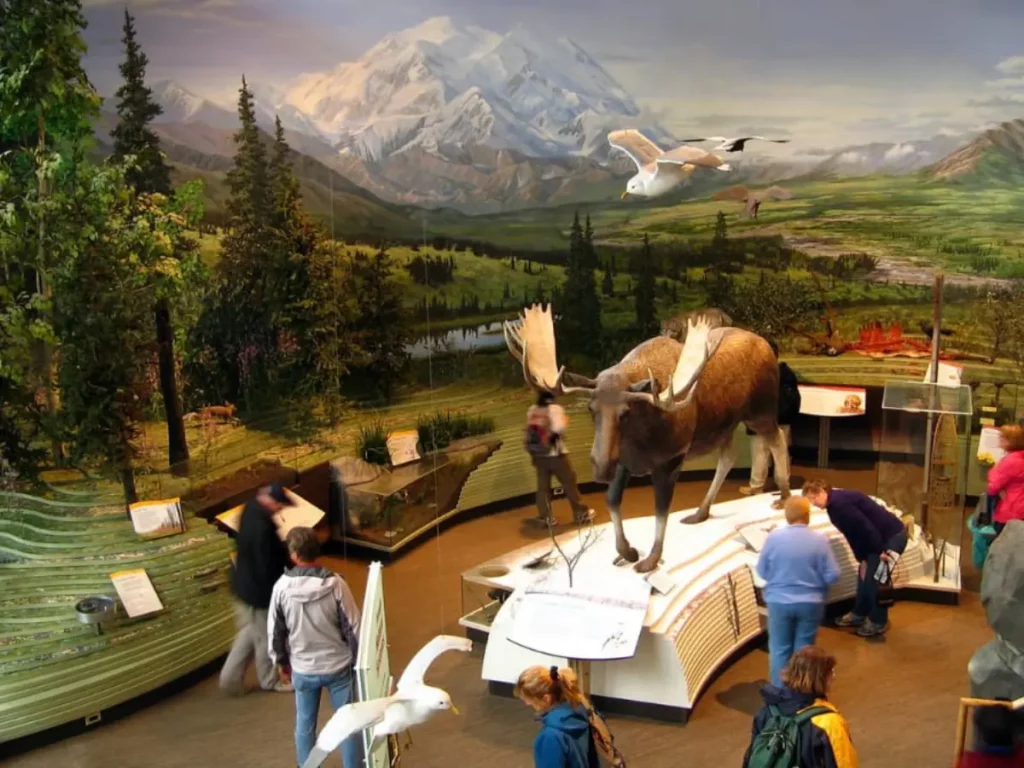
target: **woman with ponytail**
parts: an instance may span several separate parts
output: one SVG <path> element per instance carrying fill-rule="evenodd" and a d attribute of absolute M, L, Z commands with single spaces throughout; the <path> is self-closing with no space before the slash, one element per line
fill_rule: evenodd
<path fill-rule="evenodd" d="M 591 708 L 588 700 L 581 691 L 575 673 L 567 668 L 535 666 L 522 671 L 514 690 L 515 696 L 537 712 L 542 726 L 534 742 L 534 758 L 536 768 L 599 768 L 599 762 L 588 714 Z"/>

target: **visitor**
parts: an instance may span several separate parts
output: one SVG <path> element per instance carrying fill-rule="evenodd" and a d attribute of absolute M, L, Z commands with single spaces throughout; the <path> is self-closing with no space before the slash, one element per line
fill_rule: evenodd
<path fill-rule="evenodd" d="M 575 673 L 569 668 L 534 666 L 522 672 L 514 689 L 514 695 L 539 714 L 541 729 L 534 741 L 534 763 L 536 768 L 597 768 L 600 764 L 588 717 L 589 703 L 580 689 Z"/>
<path fill-rule="evenodd" d="M 795 768 L 858 768 L 858 758 L 845 720 L 828 698 L 837 660 L 821 648 L 812 645 L 797 651 L 781 673 L 782 686 L 768 685 L 762 688 L 763 706 L 754 716 L 751 742 L 744 756 L 743 768 L 760 768 L 764 766 L 786 765 Z"/>
<path fill-rule="evenodd" d="M 1001 533 L 1007 522 L 1014 519 L 1024 519 L 1024 427 L 1014 424 L 1001 427 L 1000 447 L 1006 452 L 1002 459 L 989 470 L 987 481 L 987 495 L 994 500 L 1001 494 L 1003 495 L 996 504 L 993 520 L 993 526 L 997 536 Z"/>
<path fill-rule="evenodd" d="M 554 526 L 554 519 L 550 508 L 551 486 L 551 475 L 557 477 L 573 510 L 574 523 L 581 524 L 591 521 L 595 512 L 586 506 L 580 498 L 575 474 L 565 444 L 564 434 L 568 425 L 568 419 L 563 408 L 554 402 L 554 395 L 547 391 L 540 391 L 535 405 L 530 407 L 527 414 L 526 447 L 536 470 L 537 480 L 536 502 L 538 513 L 537 518 L 530 518 L 530 522 L 546 527 Z"/>
<path fill-rule="evenodd" d="M 220 687 L 229 693 L 238 694 L 244 692 L 244 676 L 251 659 L 255 659 L 256 672 L 260 687 L 264 690 L 279 692 L 291 692 L 291 686 L 279 680 L 268 653 L 267 630 L 267 613 L 274 585 L 288 565 L 288 552 L 280 539 L 273 515 L 284 507 L 293 505 L 280 483 L 262 489 L 243 508 L 236 540 L 236 558 L 232 574 L 232 586 L 235 598 L 237 634 L 220 674 Z"/>
<path fill-rule="evenodd" d="M 768 633 L 770 678 L 773 685 L 781 686 L 781 672 L 794 652 L 814 643 L 819 625 L 823 617 L 828 588 L 838 580 L 839 572 L 828 537 L 809 528 L 811 505 L 807 498 L 792 495 L 785 502 L 786 526 L 776 529 L 769 534 L 758 559 L 756 572 L 766 582 L 763 591 L 768 610 Z"/>
<path fill-rule="evenodd" d="M 360 613 L 349 587 L 341 577 L 328 569 L 314 564 L 320 553 L 320 543 L 312 528 L 295 527 L 287 535 L 288 550 L 294 567 L 286 571 L 274 586 L 269 615 L 270 652 L 282 680 L 290 681 L 295 690 L 296 710 L 295 742 L 298 765 L 303 766 L 315 744 L 321 693 L 326 688 L 335 712 L 355 699 L 353 667 L 357 656 L 357 643 Z M 359 768 L 362 763 L 362 731 L 358 731 L 342 742 L 341 751 L 344 768 Z"/>
<path fill-rule="evenodd" d="M 796 373 L 784 362 L 779 362 L 779 384 L 778 423 L 783 432 L 787 453 L 791 438 L 791 425 L 799 414 L 801 399 Z M 755 495 L 765 491 L 772 458 L 769 441 L 747 429 L 747 434 L 752 436 L 751 446 L 752 454 L 752 462 L 749 486 L 742 486 L 739 490 L 742 495 Z M 779 355 L 778 345 L 771 340 L 769 343 L 777 360 Z M 789 466 L 787 460 L 787 465 L 783 470 L 788 476 Z"/>
<path fill-rule="evenodd" d="M 802 494 L 815 506 L 826 509 L 831 522 L 845 538 L 859 564 L 856 597 L 853 610 L 835 621 L 838 627 L 856 627 L 856 634 L 866 638 L 882 636 L 888 628 L 888 606 L 878 598 L 883 583 L 876 578 L 880 562 L 884 559 L 887 566 L 894 566 L 895 560 L 904 552 L 907 542 L 907 532 L 902 521 L 882 507 L 865 494 L 856 490 L 834 489 L 824 480 L 814 480 L 803 485 Z M 884 584 L 888 584 L 890 569 Z"/>
<path fill-rule="evenodd" d="M 975 708 L 973 718 L 975 738 L 975 748 L 962 753 L 956 768 L 1024 768 L 1024 752 L 1018 748 L 1015 737 L 1016 722 L 1017 718 L 1014 711 L 1007 706 L 989 705 Z"/>

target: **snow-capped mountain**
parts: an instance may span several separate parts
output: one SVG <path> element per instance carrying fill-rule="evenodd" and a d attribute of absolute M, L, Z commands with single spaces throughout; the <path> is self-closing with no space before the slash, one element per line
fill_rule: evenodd
<path fill-rule="evenodd" d="M 239 124 L 237 113 L 195 94 L 176 82 L 167 79 L 150 85 L 154 100 L 163 108 L 163 113 L 154 120 L 155 123 L 187 123 L 202 122 L 217 128 L 237 129 Z"/>
<path fill-rule="evenodd" d="M 409 30 L 387 35 L 355 62 L 344 63 L 325 73 L 304 75 L 287 89 L 282 102 L 309 116 L 319 131 L 364 160 L 378 161 L 392 153 L 419 147 L 429 152 L 443 146 L 483 145 L 536 157 L 582 155 L 603 157 L 607 151 L 606 134 L 611 129 L 631 126 L 645 128 L 655 140 L 668 140 L 668 134 L 657 124 L 642 125 L 641 111 L 626 91 L 584 50 L 567 38 L 549 38 L 518 25 L 506 34 L 456 24 L 448 17 L 438 17 Z"/>

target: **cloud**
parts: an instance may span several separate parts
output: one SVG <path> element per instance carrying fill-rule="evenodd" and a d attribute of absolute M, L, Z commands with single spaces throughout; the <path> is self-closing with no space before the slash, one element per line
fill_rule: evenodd
<path fill-rule="evenodd" d="M 897 143 L 887 150 L 883 156 L 885 160 L 896 160 L 907 157 L 914 154 L 919 150 L 911 143 Z"/>
<path fill-rule="evenodd" d="M 1024 56 L 1012 56 L 1001 61 L 995 66 L 996 70 L 1006 75 L 1019 77 L 1024 76 Z"/>
<path fill-rule="evenodd" d="M 855 163 L 859 164 L 865 162 L 865 156 L 859 152 L 853 151 L 842 152 L 837 158 L 837 161 L 841 163 Z"/>
<path fill-rule="evenodd" d="M 967 106 L 979 108 L 996 108 L 1017 107 L 1024 104 L 1024 95 L 1011 95 L 999 96 L 994 95 L 983 99 L 971 99 L 966 102 Z"/>

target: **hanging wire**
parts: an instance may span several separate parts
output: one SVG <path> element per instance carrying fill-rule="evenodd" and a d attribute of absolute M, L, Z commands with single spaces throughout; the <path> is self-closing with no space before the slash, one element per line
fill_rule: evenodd
<path fill-rule="evenodd" d="M 432 452 L 435 525 L 435 542 L 437 557 L 437 565 L 438 595 L 442 594 L 440 587 L 442 562 L 443 562 L 440 538 L 440 508 L 438 502 L 438 442 L 437 437 L 438 419 L 432 417 L 437 414 L 434 408 L 433 351 L 433 340 L 431 336 L 430 301 L 426 302 L 425 316 L 427 331 L 427 355 L 429 396 L 428 400 L 431 416 L 429 420 L 431 432 Z M 445 623 L 443 598 L 437 601 L 439 610 L 439 635 L 444 632 Z M 426 218 L 425 211 L 421 211 L 421 233 L 422 247 L 425 251 L 427 243 L 426 232 Z M 423 263 L 425 285 L 429 286 L 428 259 L 424 258 Z"/>

